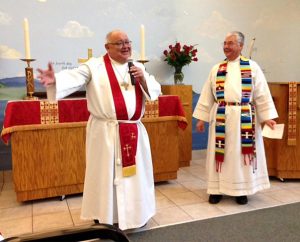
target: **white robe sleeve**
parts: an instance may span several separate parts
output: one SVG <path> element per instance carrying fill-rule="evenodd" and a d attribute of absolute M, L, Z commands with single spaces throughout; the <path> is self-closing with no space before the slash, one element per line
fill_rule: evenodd
<path fill-rule="evenodd" d="M 256 62 L 252 61 L 251 62 L 251 66 L 254 83 L 254 87 L 253 98 L 256 108 L 258 120 L 261 123 L 267 120 L 277 118 L 278 116 L 272 97 L 269 89 L 268 84 L 263 73 L 261 69 L 257 64 Z"/>
<path fill-rule="evenodd" d="M 143 65 L 140 63 L 135 63 L 135 65 L 141 68 L 142 68 L 147 85 L 148 89 L 149 95 L 145 91 L 142 86 L 141 84 L 141 88 L 146 98 L 146 100 L 150 100 L 153 101 L 157 99 L 160 94 L 161 96 L 161 85 L 157 82 L 155 78 L 147 72 L 146 71 L 144 65 Z"/>
<path fill-rule="evenodd" d="M 69 95 L 77 91 L 82 87 L 85 86 L 90 79 L 91 77 L 91 73 L 89 68 L 87 65 L 83 64 L 84 65 L 81 65 L 77 68 L 70 70 L 65 70 L 55 74 L 56 84 L 49 87 L 47 87 L 47 96 L 49 101 L 52 101 L 60 99 Z"/>
<path fill-rule="evenodd" d="M 215 85 L 213 84 L 214 80 L 213 76 L 215 71 L 215 68 L 213 68 L 210 73 L 208 79 L 204 85 L 201 92 L 199 99 L 193 113 L 193 117 L 199 120 L 209 122 L 210 116 L 210 112 L 212 107 L 215 102 L 215 99 L 214 94 L 212 89 L 213 89 Z"/>

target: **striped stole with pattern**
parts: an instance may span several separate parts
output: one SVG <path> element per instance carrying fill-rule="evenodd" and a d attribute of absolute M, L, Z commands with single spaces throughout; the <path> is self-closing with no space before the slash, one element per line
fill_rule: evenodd
<path fill-rule="evenodd" d="M 216 136 L 215 152 L 216 168 L 217 172 L 221 172 L 221 166 L 224 161 L 225 151 L 226 123 L 225 112 L 226 114 L 226 106 L 241 106 L 241 151 L 244 156 L 244 162 L 246 165 L 248 160 L 253 167 L 253 171 L 257 168 L 255 152 L 255 106 L 250 103 L 251 94 L 252 88 L 252 81 L 251 70 L 249 60 L 241 56 L 240 59 L 240 64 L 242 88 L 241 102 L 226 102 L 224 94 L 224 87 L 226 78 L 227 70 L 227 65 L 228 61 L 226 60 L 220 64 L 217 72 L 216 81 L 216 95 L 218 106 L 216 116 L 216 124 L 215 128 Z"/>

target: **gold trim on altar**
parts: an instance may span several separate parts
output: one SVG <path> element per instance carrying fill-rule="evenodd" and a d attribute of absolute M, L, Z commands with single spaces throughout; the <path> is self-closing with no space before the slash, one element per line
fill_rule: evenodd
<path fill-rule="evenodd" d="M 296 146 L 296 141 L 297 135 L 296 131 L 297 117 L 297 83 L 295 82 L 289 82 L 289 88 L 288 107 L 288 131 L 287 144 L 290 146 Z"/>
<path fill-rule="evenodd" d="M 58 103 L 56 102 L 40 101 L 40 112 L 41 124 L 52 124 L 59 123 L 59 116 Z"/>
<path fill-rule="evenodd" d="M 152 101 L 146 100 L 145 105 L 145 112 L 143 118 L 154 118 L 159 117 L 159 105 L 158 100 Z"/>

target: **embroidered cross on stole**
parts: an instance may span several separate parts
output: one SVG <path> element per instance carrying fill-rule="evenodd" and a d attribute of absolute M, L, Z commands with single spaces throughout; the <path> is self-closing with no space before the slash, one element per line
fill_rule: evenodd
<path fill-rule="evenodd" d="M 135 163 L 137 147 L 138 137 L 138 128 L 136 123 L 126 123 L 121 122 L 129 119 L 125 102 L 121 89 L 115 74 L 108 54 L 104 55 L 104 61 L 109 79 L 116 112 L 117 118 L 119 122 L 119 131 L 121 151 L 122 158 L 123 176 L 131 176 L 136 174 L 136 163 Z M 135 113 L 130 120 L 136 120 L 141 119 L 143 97 L 141 88 L 138 80 L 135 86 L 136 102 L 136 108 Z"/>

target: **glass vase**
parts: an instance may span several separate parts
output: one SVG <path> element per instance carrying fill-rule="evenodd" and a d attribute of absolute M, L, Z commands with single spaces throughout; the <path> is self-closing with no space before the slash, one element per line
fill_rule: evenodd
<path fill-rule="evenodd" d="M 183 85 L 184 74 L 183 74 L 182 70 L 182 66 L 178 66 L 180 67 L 175 67 L 174 80 L 175 85 Z"/>

